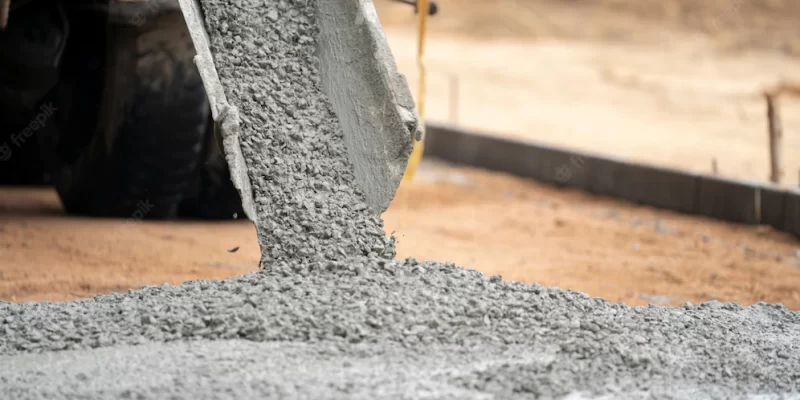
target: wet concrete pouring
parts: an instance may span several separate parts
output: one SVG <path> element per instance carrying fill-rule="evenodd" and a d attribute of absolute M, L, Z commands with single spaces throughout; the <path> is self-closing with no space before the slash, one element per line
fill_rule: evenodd
<path fill-rule="evenodd" d="M 712 303 L 675 309 L 656 307 L 629 307 L 554 288 L 507 282 L 447 264 L 386 261 L 359 258 L 338 262 L 279 265 L 256 274 L 220 281 L 197 281 L 178 286 L 152 287 L 122 295 L 108 295 L 71 303 L 0 304 L 4 334 L 0 339 L 0 381 L 8 398 L 47 397 L 117 397 L 128 391 L 150 398 L 178 394 L 199 399 L 223 391 L 241 399 L 254 394 L 306 398 L 484 398 L 488 396 L 534 398 L 574 394 L 647 395 L 671 398 L 736 398 L 743 395 L 796 393 L 800 375 L 796 338 L 800 335 L 800 315 L 775 305 L 758 305 L 744 308 L 733 304 Z"/>
<path fill-rule="evenodd" d="M 633 397 L 678 398 L 800 398 L 800 314 L 769 303 L 744 308 L 735 304 L 709 303 L 678 308 L 630 307 L 555 288 L 504 281 L 449 264 L 394 260 L 394 241 L 383 236 L 380 219 L 371 216 L 354 184 L 334 118 L 323 97 L 313 65 L 314 1 L 233 2 L 205 1 L 213 46 L 221 76 L 232 101 L 241 107 L 245 132 L 243 146 L 256 196 L 264 271 L 236 278 L 161 286 L 67 303 L 0 303 L 0 397 L 5 398 L 219 398 L 285 397 L 290 398 L 576 398 Z M 271 119 L 259 113 L 265 107 L 284 119 Z M 243 67 L 251 62 L 264 62 L 269 68 Z M 302 92 L 305 103 L 295 101 L 290 92 Z"/>

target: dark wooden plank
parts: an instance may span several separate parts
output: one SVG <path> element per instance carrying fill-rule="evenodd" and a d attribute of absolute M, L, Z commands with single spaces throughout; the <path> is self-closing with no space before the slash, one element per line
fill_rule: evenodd
<path fill-rule="evenodd" d="M 761 187 L 761 224 L 768 225 L 779 230 L 786 230 L 787 211 L 786 200 L 787 192 L 773 187 Z"/>
<path fill-rule="evenodd" d="M 424 154 L 448 161 L 485 169 L 509 173 L 523 177 L 531 178 L 542 182 L 572 187 L 585 188 L 587 184 L 586 171 L 581 162 L 582 158 L 568 151 L 474 133 L 459 132 L 449 127 L 430 124 L 427 128 L 426 150 Z"/>
<path fill-rule="evenodd" d="M 624 165 L 616 161 L 600 158 L 592 158 L 587 161 L 591 170 L 589 187 L 589 191 L 593 193 L 610 196 L 614 196 L 617 192 L 617 186 L 624 172 Z"/>
<path fill-rule="evenodd" d="M 699 214 L 727 221 L 754 224 L 758 223 L 756 208 L 757 206 L 756 194 L 760 189 L 757 185 L 701 175 L 698 179 L 698 185 L 696 211 Z"/>
<path fill-rule="evenodd" d="M 617 195 L 634 202 L 685 213 L 691 213 L 696 210 L 697 186 L 699 177 L 694 174 L 638 164 L 630 164 L 627 168 L 623 168 L 619 174 L 619 181 L 616 186 Z"/>
<path fill-rule="evenodd" d="M 499 138 L 473 136 L 469 138 L 477 143 L 481 151 L 477 153 L 472 165 L 482 168 L 514 174 L 519 176 L 537 179 L 540 177 L 540 160 L 532 153 L 532 149 L 528 146 L 521 143 L 517 143 Z"/>
<path fill-rule="evenodd" d="M 514 174 L 547 183 L 586 190 L 594 193 L 623 199 L 638 203 L 685 213 L 695 213 L 727 221 L 754 224 L 759 222 L 759 215 L 770 225 L 780 225 L 779 221 L 784 221 L 783 230 L 788 230 L 786 218 L 800 219 L 800 212 L 788 206 L 780 207 L 780 196 L 770 191 L 765 191 L 760 210 L 757 196 L 761 189 L 754 184 L 627 162 L 604 156 L 555 148 L 538 143 L 517 141 L 469 131 L 447 125 L 429 124 L 427 128 L 426 155 L 461 164 Z M 796 229 L 796 223 L 792 222 L 792 229 Z M 787 209 L 796 214 L 789 215 Z"/>
<path fill-rule="evenodd" d="M 795 190 L 787 192 L 785 199 L 785 205 L 786 209 L 785 213 L 786 217 L 785 221 L 784 230 L 797 236 L 800 238 L 800 191 Z"/>
<path fill-rule="evenodd" d="M 559 186 L 576 188 L 584 190 L 588 190 L 590 185 L 591 165 L 591 158 L 582 154 L 554 149 L 542 149 L 538 155 L 544 165 L 541 167 L 542 181 Z"/>
<path fill-rule="evenodd" d="M 425 155 L 435 157 L 445 161 L 463 164 L 468 164 L 470 155 L 458 151 L 461 146 L 462 138 L 466 138 L 466 135 L 451 129 L 447 129 L 443 127 L 428 125 L 427 128 L 425 144 Z"/>

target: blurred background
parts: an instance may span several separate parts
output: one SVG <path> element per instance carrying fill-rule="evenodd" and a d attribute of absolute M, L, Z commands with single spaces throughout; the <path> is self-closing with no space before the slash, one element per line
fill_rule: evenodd
<path fill-rule="evenodd" d="M 800 52 L 800 3 L 784 0 L 496 0 L 492 1 L 440 0 L 442 12 L 431 18 L 426 55 L 428 74 L 428 118 L 516 138 L 529 139 L 565 147 L 600 152 L 643 162 L 710 173 L 716 158 L 720 175 L 765 181 L 769 175 L 769 157 L 763 91 L 785 81 L 800 88 L 800 69 L 796 63 Z M 415 48 L 416 44 L 415 19 L 402 4 L 375 1 L 400 67 L 416 88 Z M 800 102 L 789 96 L 784 99 L 784 124 L 789 131 L 800 126 Z M 800 186 L 800 158 L 796 150 L 785 160 L 786 184 Z M 786 134 L 785 149 L 800 149 L 800 135 Z"/>
<path fill-rule="evenodd" d="M 784 85 L 780 101 L 783 129 L 783 188 L 800 186 L 800 104 L 792 91 L 800 77 L 800 27 L 794 22 L 800 15 L 800 3 L 780 0 L 666 0 L 572 0 L 440 0 L 440 13 L 430 18 L 426 51 L 428 120 L 461 126 L 492 135 L 605 155 L 628 161 L 766 183 L 770 176 L 769 134 L 764 93 Z M 386 217 L 388 226 L 398 229 L 402 255 L 451 260 L 512 279 L 573 288 L 613 300 L 636 304 L 675 304 L 718 299 L 751 302 L 769 299 L 800 308 L 800 284 L 797 266 L 800 247 L 796 239 L 764 227 L 749 227 L 665 212 L 567 190 L 561 190 L 511 177 L 464 169 L 424 168 L 418 181 L 404 187 Z M 416 89 L 416 19 L 401 4 L 375 2 L 401 69 Z"/>
<path fill-rule="evenodd" d="M 631 161 L 766 183 L 770 175 L 770 155 L 764 92 L 783 87 L 780 102 L 784 132 L 782 188 L 800 186 L 800 97 L 800 6 L 794 0 L 436 0 L 440 11 L 428 19 L 427 51 L 427 120 L 477 130 L 491 135 L 608 155 Z M 494 172 L 451 165 L 426 156 L 413 182 L 404 183 L 385 217 L 387 232 L 398 236 L 398 257 L 448 261 L 509 279 L 573 289 L 633 305 L 671 305 L 712 300 L 781 303 L 800 310 L 800 243 L 797 238 L 765 226 L 741 225 L 651 208 Z M 0 193 L 0 299 L 14 301 L 71 299 L 150 284 L 232 276 L 256 270 L 259 252 L 253 225 L 246 221 L 145 221 L 93 220 L 63 216 L 57 196 L 48 188 L 1 188 Z M 417 20 L 413 8 L 387 0 L 373 0 L 399 66 L 415 94 L 419 77 L 416 64 Z"/>

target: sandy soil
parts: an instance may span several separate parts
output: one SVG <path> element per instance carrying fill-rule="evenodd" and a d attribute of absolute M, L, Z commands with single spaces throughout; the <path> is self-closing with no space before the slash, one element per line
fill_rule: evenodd
<path fill-rule="evenodd" d="M 800 3 L 786 0 L 763 1 L 695 0 L 648 1 L 616 0 L 583 1 L 523 0 L 440 0 L 440 13 L 431 18 L 426 50 L 428 81 L 427 115 L 431 120 L 447 121 L 505 136 L 548 143 L 677 168 L 709 172 L 715 158 L 721 175 L 764 181 L 769 176 L 765 102 L 761 93 L 781 81 L 800 82 L 800 24 Z M 384 1 L 375 1 L 400 67 L 415 88 L 417 84 L 415 21 L 412 8 Z M 782 98 L 785 138 L 784 184 L 798 185 L 800 169 L 800 118 L 798 98 Z"/>
<path fill-rule="evenodd" d="M 202 278 L 221 278 L 256 270 L 259 251 L 254 228 L 249 221 L 217 222 L 149 222 L 130 220 L 94 219 L 64 216 L 55 191 L 48 189 L 24 189 L 2 188 L 0 192 L 0 298 L 9 301 L 49 300 L 58 301 L 92 296 L 97 293 L 123 290 L 148 284 L 179 283 L 188 280 Z M 235 254 L 227 251 L 239 247 Z"/>
<path fill-rule="evenodd" d="M 575 289 L 592 295 L 633 304 L 678 304 L 716 299 L 750 304 L 759 301 L 781 302 L 791 308 L 800 309 L 800 242 L 785 235 L 761 228 L 737 226 L 629 205 L 573 191 L 564 191 L 505 175 L 425 163 L 414 183 L 403 187 L 385 217 L 387 232 L 396 232 L 399 242 L 399 256 L 430 260 L 447 260 L 491 274 L 500 273 L 507 279 Z M 0 299 L 16 301 L 73 299 L 150 284 L 179 283 L 186 280 L 228 277 L 256 270 L 259 252 L 253 225 L 244 220 L 224 223 L 196 222 L 144 222 L 113 220 L 91 220 L 62 216 L 54 192 L 44 189 L 1 189 L 0 194 Z"/>
<path fill-rule="evenodd" d="M 563 190 L 502 174 L 427 164 L 413 184 L 403 187 L 385 216 L 388 231 L 396 230 L 399 242 L 399 255 L 429 260 L 447 260 L 491 274 L 500 273 L 506 279 L 574 289 L 609 300 L 635 304 L 679 305 L 687 301 L 698 302 L 716 299 L 749 304 L 760 301 L 781 302 L 792 308 L 800 308 L 800 243 L 797 239 L 764 227 L 747 227 L 638 206 L 571 190 Z"/>

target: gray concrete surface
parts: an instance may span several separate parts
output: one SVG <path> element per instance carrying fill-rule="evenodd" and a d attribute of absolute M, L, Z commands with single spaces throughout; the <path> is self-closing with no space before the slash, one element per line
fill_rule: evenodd
<path fill-rule="evenodd" d="M 392 258 L 395 252 L 393 239 L 385 237 L 379 214 L 371 208 L 350 161 L 342 127 L 331 103 L 323 91 L 316 38 L 319 33 L 317 1 L 202 0 L 211 51 L 228 100 L 239 109 L 241 124 L 241 151 L 246 162 L 256 208 L 256 224 L 264 265 L 277 261 L 308 259 L 339 259 L 351 256 L 370 255 Z M 398 134 L 406 139 L 410 151 L 410 135 L 403 126 Z M 378 163 L 377 156 L 368 152 L 363 155 Z M 369 101 L 380 98 L 380 93 L 368 96 Z M 358 83 L 357 69 L 352 79 Z M 372 109 L 361 110 L 368 114 Z"/>
<path fill-rule="evenodd" d="M 673 398 L 677 399 L 800 398 L 800 314 L 776 305 L 760 304 L 750 307 L 713 303 L 670 309 L 652 306 L 633 308 L 554 288 L 508 282 L 449 264 L 387 261 L 394 256 L 394 247 L 358 189 L 335 113 L 323 93 L 314 61 L 314 1 L 297 0 L 243 1 L 203 0 L 219 76 L 240 110 L 243 153 L 253 187 L 264 269 L 258 273 L 217 281 L 196 281 L 177 286 L 164 285 L 66 303 L 0 303 L 0 399 L 203 398 L 323 398 L 338 399 L 407 398 L 464 399 L 525 398 Z"/>
<path fill-rule="evenodd" d="M 767 303 L 745 308 L 734 304 L 710 303 L 673 309 L 652 306 L 633 308 L 554 288 L 507 282 L 442 263 L 390 262 L 360 258 L 344 263 L 329 262 L 279 265 L 258 273 L 220 281 L 189 282 L 181 286 L 162 286 L 68 303 L 0 304 L 0 398 L 120 397 L 127 390 L 132 398 L 161 398 L 173 393 L 188 398 L 268 396 L 279 394 L 286 398 L 549 398 L 573 395 L 648 398 L 791 398 L 800 394 L 800 314 Z"/>
<path fill-rule="evenodd" d="M 317 2 L 317 20 L 320 31 L 317 37 L 321 81 L 326 95 L 330 99 L 342 130 L 344 139 L 357 182 L 366 195 L 367 203 L 376 214 L 384 213 L 392 200 L 404 174 L 412 147 L 412 138 L 421 139 L 422 132 L 414 101 L 404 76 L 399 73 L 372 1 L 328 0 Z"/>
<path fill-rule="evenodd" d="M 262 159 L 243 158 L 242 140 L 273 140 L 276 134 L 275 130 L 251 129 L 252 119 L 243 122 L 239 115 L 240 107 L 261 106 L 257 117 L 266 117 L 290 124 L 281 126 L 288 132 L 322 124 L 344 138 L 345 152 L 336 156 L 346 156 L 356 183 L 363 193 L 360 197 L 376 216 L 385 211 L 392 199 L 404 173 L 414 140 L 422 135 L 416 108 L 405 78 L 399 72 L 371 1 L 336 0 L 303 2 L 215 1 L 181 0 L 181 5 L 198 52 L 197 64 L 200 69 L 231 170 L 234 183 L 239 190 L 249 218 L 257 221 L 250 180 L 246 173 Z M 296 135 L 290 145 L 308 151 L 320 138 L 308 132 L 290 132 Z M 267 81 L 263 80 L 264 74 L 239 74 L 219 76 L 216 69 L 242 71 L 242 67 L 272 71 Z M 312 111 L 335 115 L 335 119 L 328 118 Z M 285 96 L 278 98 L 272 96 L 282 91 Z M 290 101 L 292 96 L 304 102 Z M 252 85 L 254 78 L 262 85 Z M 237 87 L 248 88 L 243 93 Z"/>

